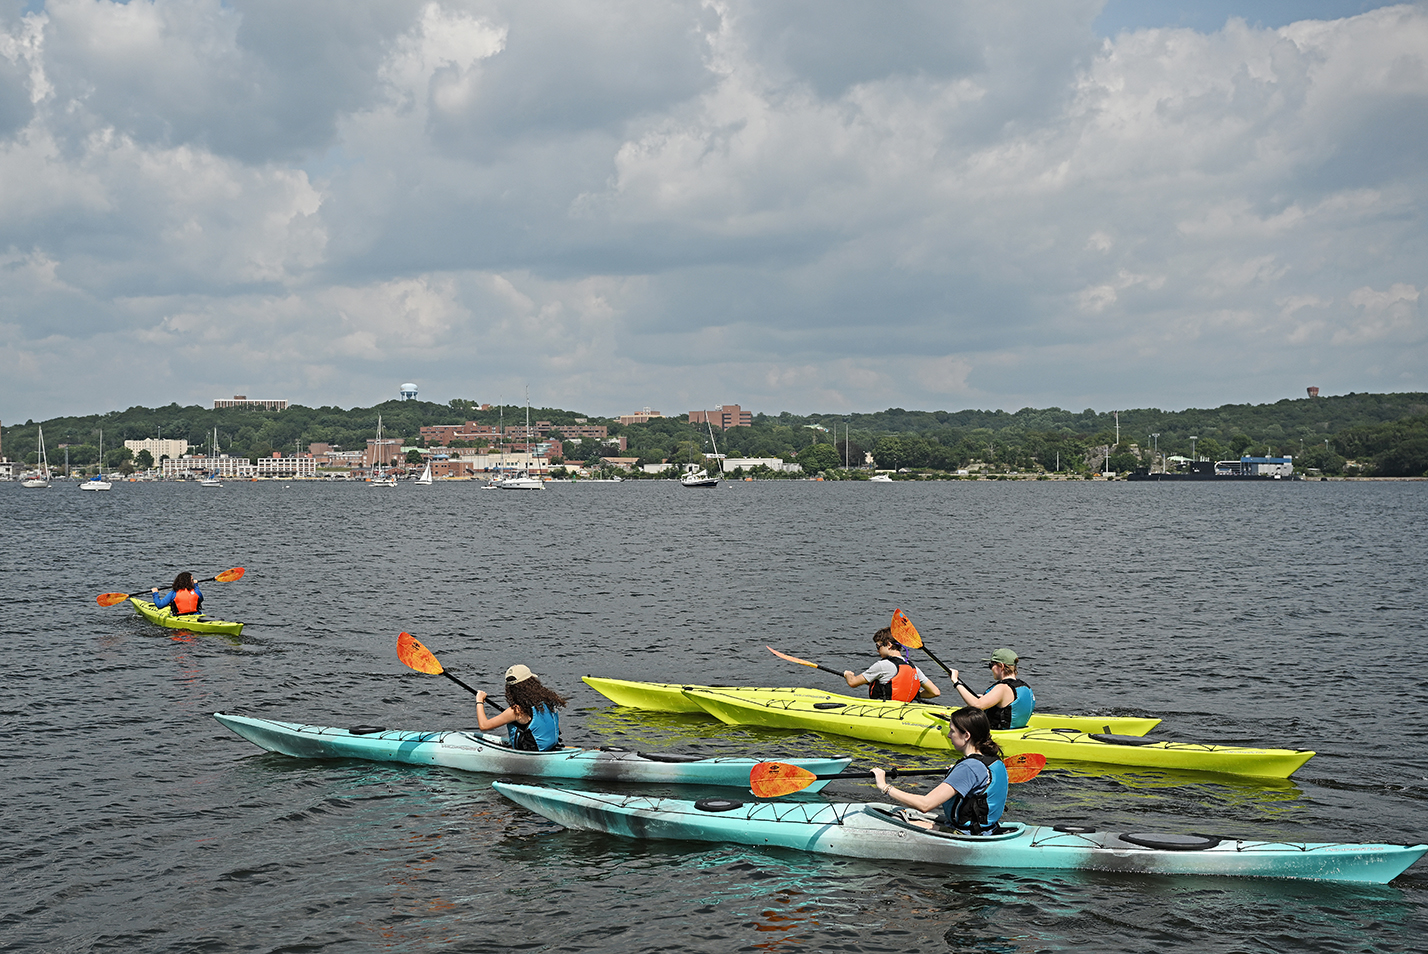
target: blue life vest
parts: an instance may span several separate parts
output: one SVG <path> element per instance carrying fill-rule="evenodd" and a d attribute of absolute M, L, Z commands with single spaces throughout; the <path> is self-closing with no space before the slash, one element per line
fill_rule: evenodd
<path fill-rule="evenodd" d="M 1004 810 L 1009 786 L 1009 778 L 1004 761 L 994 756 L 978 754 L 961 761 L 958 765 L 966 763 L 975 771 L 975 764 L 980 763 L 983 767 L 980 780 L 965 793 L 959 792 L 944 804 L 944 816 L 946 825 L 977 835 L 995 831 Z"/>
<path fill-rule="evenodd" d="M 987 692 L 999 685 L 1009 685 L 1014 693 L 1014 700 L 1009 706 L 995 707 L 986 711 L 992 730 L 1017 729 L 1026 727 L 1034 710 L 1035 702 L 1034 695 L 1028 684 L 1014 677 L 1000 680 L 988 688 Z"/>
<path fill-rule="evenodd" d="M 556 711 L 544 705 L 540 705 L 533 711 L 530 723 L 524 726 L 517 722 L 508 723 L 508 738 L 511 748 L 523 751 L 545 751 L 562 747 L 559 726 L 559 717 Z"/>

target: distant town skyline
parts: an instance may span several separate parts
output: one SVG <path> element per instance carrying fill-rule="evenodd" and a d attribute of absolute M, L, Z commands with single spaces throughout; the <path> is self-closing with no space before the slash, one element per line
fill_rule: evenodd
<path fill-rule="evenodd" d="M 308 405 L 371 406 L 413 382 L 424 399 L 538 404 L 612 416 L 654 406 L 671 415 L 736 401 L 756 412 L 847 413 L 869 409 L 1182 408 L 1269 402 L 1318 386 L 1326 393 L 1428 391 L 1428 0 L 1396 4 L 1365 0 L 1080 0 L 1043 4 L 591 0 L 578 4 L 410 0 L 330 6 L 235 0 L 33 0 L 0 8 L 0 182 L 0 330 L 0 419 L 23 420 L 247 395 Z"/>

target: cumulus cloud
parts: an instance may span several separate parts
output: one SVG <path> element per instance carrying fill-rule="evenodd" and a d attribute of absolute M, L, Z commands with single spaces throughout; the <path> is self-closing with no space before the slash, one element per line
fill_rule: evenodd
<path fill-rule="evenodd" d="M 1318 5 L 1323 19 L 1266 21 L 1258 9 L 1189 26 L 1138 19 L 1107 33 L 1099 0 L 1047 5 L 656 0 L 534 4 L 489 0 L 290 4 L 274 0 L 54 0 L 0 11 L 0 390 L 7 417 L 84 412 L 57 369 L 78 367 L 129 403 L 205 402 L 231 389 L 315 404 L 375 402 L 415 378 L 426 396 L 507 397 L 531 381 L 538 401 L 612 414 L 629 407 L 736 402 L 765 411 L 975 406 L 1189 406 L 1297 395 L 1307 372 L 1327 391 L 1428 388 L 1423 312 L 1428 6 Z M 174 360 L 134 383 L 125 367 L 154 353 Z M 192 359 L 221 370 L 221 378 L 196 385 L 182 369 Z"/>

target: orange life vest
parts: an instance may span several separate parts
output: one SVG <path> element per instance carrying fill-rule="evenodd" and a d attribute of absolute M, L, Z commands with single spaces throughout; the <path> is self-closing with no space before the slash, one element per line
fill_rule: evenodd
<path fill-rule="evenodd" d="M 893 660 L 898 667 L 897 673 L 890 683 L 874 683 L 869 685 L 869 696 L 873 699 L 891 700 L 903 702 L 910 702 L 917 698 L 921 688 L 921 683 L 913 666 L 902 660 Z"/>
<path fill-rule="evenodd" d="M 172 603 L 174 615 L 184 615 L 198 612 L 199 606 L 199 595 L 193 590 L 182 589 L 175 591 Z"/>

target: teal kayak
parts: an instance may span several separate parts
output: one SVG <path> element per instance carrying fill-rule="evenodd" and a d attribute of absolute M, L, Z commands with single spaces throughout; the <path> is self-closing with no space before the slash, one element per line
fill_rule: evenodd
<path fill-rule="evenodd" d="M 197 633 L 215 633 L 236 636 L 240 635 L 244 624 L 240 622 L 223 621 L 206 616 L 200 613 L 179 615 L 174 615 L 170 607 L 158 608 L 149 600 L 132 596 L 129 601 L 140 615 L 150 622 L 163 627 Z"/>
<path fill-rule="evenodd" d="M 644 796 L 600 794 L 496 781 L 494 788 L 506 798 L 567 828 L 596 831 L 632 838 L 666 839 L 778 847 L 871 860 L 892 860 L 1008 870 L 1035 869 L 1081 869 L 1135 874 L 1233 876 L 1302 879 L 1383 884 L 1391 881 L 1428 852 L 1428 845 L 1286 843 L 1157 832 L 1110 833 L 1081 828 L 1012 824 L 992 835 L 972 836 L 945 829 L 927 830 L 910 823 L 906 810 L 886 804 L 807 801 L 742 802 L 720 799 L 694 801 Z"/>
<path fill-rule="evenodd" d="M 413 731 L 360 726 L 347 728 L 291 723 L 218 712 L 213 714 L 219 722 L 262 749 L 294 757 L 318 759 L 349 758 L 420 765 L 431 765 L 492 774 L 642 783 L 695 784 L 749 788 L 751 771 L 760 759 L 738 757 L 703 758 L 676 754 L 649 754 L 614 748 L 564 748 L 543 752 L 515 751 L 494 735 L 462 731 Z M 818 775 L 841 773 L 851 760 L 844 758 L 782 759 Z M 818 780 L 809 790 L 816 791 L 828 783 Z"/>

